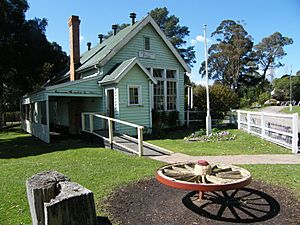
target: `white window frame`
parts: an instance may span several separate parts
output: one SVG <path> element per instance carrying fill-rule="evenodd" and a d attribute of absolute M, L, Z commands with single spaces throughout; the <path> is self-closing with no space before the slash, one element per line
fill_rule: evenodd
<path fill-rule="evenodd" d="M 142 104 L 142 86 L 140 85 L 128 85 L 127 88 L 128 105 L 129 106 L 141 106 Z M 130 101 L 130 89 L 133 88 L 137 88 L 138 90 L 138 104 L 131 104 Z"/>
<path fill-rule="evenodd" d="M 180 92 L 179 87 L 179 69 L 177 68 L 168 68 L 154 67 L 152 68 L 151 66 L 151 75 L 154 76 L 153 70 L 156 69 L 163 70 L 162 72 L 162 76 L 161 78 L 157 77 L 154 78 L 158 80 L 159 81 L 163 81 L 164 83 L 164 111 L 175 111 L 175 110 L 179 111 L 179 96 Z M 176 108 L 173 110 L 168 110 L 167 107 L 167 83 L 168 81 L 172 81 L 176 82 Z M 175 71 L 175 77 L 173 78 L 167 78 L 167 70 L 170 70 Z M 153 83 L 152 88 L 152 109 L 154 109 L 154 103 L 155 105 L 154 98 L 154 90 L 155 86 Z M 162 110 L 157 110 L 160 111 Z"/>

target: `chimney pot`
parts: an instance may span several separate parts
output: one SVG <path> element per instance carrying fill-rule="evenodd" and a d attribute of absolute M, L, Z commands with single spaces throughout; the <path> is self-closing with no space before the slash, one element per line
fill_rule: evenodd
<path fill-rule="evenodd" d="M 80 63 L 80 49 L 79 45 L 80 39 L 79 41 L 80 33 L 79 27 L 80 23 L 80 20 L 78 16 L 76 16 L 72 15 L 69 19 L 68 22 L 70 38 L 70 81 L 78 79 L 78 76 L 77 76 L 75 71 L 79 65 Z"/>
<path fill-rule="evenodd" d="M 113 26 L 112 24 L 113 34 L 114 35 L 116 35 L 117 31 L 118 25 L 114 24 Z"/>
<path fill-rule="evenodd" d="M 91 48 L 91 42 L 87 42 L 88 52 Z"/>
<path fill-rule="evenodd" d="M 133 12 L 131 13 L 130 14 L 130 18 L 132 19 L 132 23 L 130 24 L 134 25 L 135 23 L 136 15 L 137 14 Z"/>
<path fill-rule="evenodd" d="M 104 35 L 102 34 L 98 34 L 99 41 L 100 45 L 103 41 L 103 39 Z"/>

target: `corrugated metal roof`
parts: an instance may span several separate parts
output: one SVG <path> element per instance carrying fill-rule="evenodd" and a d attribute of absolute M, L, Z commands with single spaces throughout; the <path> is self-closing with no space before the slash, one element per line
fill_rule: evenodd
<path fill-rule="evenodd" d="M 101 81 L 100 83 L 103 83 L 115 81 L 126 69 L 128 67 L 134 62 L 135 58 L 131 58 L 131 59 L 123 61 L 116 69 L 109 74 L 104 77 Z"/>
<path fill-rule="evenodd" d="M 78 72 L 87 68 L 95 65 L 98 63 L 108 55 L 116 45 L 120 42 L 137 26 L 139 22 L 138 22 L 133 25 L 131 25 L 123 29 L 117 33 L 117 34 L 110 37 L 106 40 L 100 44 L 99 44 L 90 50 L 83 53 L 80 59 L 81 66 L 76 70 Z"/>

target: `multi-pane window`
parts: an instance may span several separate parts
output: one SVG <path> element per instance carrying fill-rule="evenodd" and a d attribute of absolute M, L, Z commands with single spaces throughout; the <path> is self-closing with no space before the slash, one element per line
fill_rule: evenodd
<path fill-rule="evenodd" d="M 167 110 L 176 110 L 176 81 L 167 81 Z"/>
<path fill-rule="evenodd" d="M 176 74 L 176 70 L 153 69 L 153 75 L 156 79 L 158 82 L 155 86 L 154 84 L 153 103 L 154 109 L 159 110 L 168 110 L 172 111 L 177 109 L 177 85 Z"/>
<path fill-rule="evenodd" d="M 144 37 L 144 49 L 146 50 L 150 50 L 150 37 Z"/>
<path fill-rule="evenodd" d="M 129 95 L 129 99 L 128 100 L 129 105 L 139 105 L 141 104 L 140 87 L 141 86 L 129 86 L 128 91 Z"/>
<path fill-rule="evenodd" d="M 167 90 L 167 110 L 176 110 L 177 95 L 176 91 L 176 71 L 174 70 L 166 70 L 166 74 Z"/>
<path fill-rule="evenodd" d="M 159 110 L 164 110 L 164 81 L 163 74 L 164 70 L 160 69 L 153 69 L 153 76 L 157 79 L 157 83 L 158 84 L 154 85 L 154 94 L 153 92 L 154 100 L 154 109 Z"/>
<path fill-rule="evenodd" d="M 164 110 L 164 81 L 160 80 L 158 80 L 156 85 L 154 85 L 154 109 L 159 110 Z"/>

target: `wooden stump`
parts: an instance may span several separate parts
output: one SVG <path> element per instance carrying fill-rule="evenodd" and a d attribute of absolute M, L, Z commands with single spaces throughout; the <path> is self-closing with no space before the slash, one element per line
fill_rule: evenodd
<path fill-rule="evenodd" d="M 44 202 L 48 202 L 58 194 L 57 184 L 62 181 L 68 181 L 69 178 L 62 174 L 55 171 L 46 171 L 37 174 L 33 176 L 26 181 L 27 196 L 30 208 L 31 215 L 32 219 L 32 225 L 45 225 L 44 220 L 45 222 L 44 215 Z"/>
<path fill-rule="evenodd" d="M 53 199 L 48 203 L 44 203 L 45 217 L 45 225 L 95 225 L 97 224 L 95 208 L 94 203 L 93 193 L 89 190 L 78 184 L 73 182 L 60 182 L 60 193 Z"/>
<path fill-rule="evenodd" d="M 54 171 L 47 171 L 36 174 L 26 181 L 27 195 L 29 203 L 32 220 L 32 225 L 96 225 L 97 223 L 93 194 L 91 191 L 76 183 L 69 181 L 69 178 L 62 174 Z"/>

